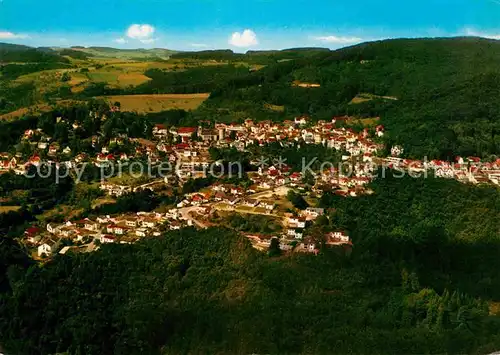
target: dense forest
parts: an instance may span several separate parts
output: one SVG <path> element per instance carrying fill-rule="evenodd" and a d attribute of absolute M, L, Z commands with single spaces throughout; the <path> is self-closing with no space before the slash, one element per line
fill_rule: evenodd
<path fill-rule="evenodd" d="M 69 63 L 69 60 L 59 55 L 55 52 L 51 50 L 44 50 L 27 47 L 19 46 L 10 47 L 0 43 L 0 63 L 16 62 L 25 63 Z"/>
<path fill-rule="evenodd" d="M 15 249 L 15 245 L 3 243 L 0 255 L 8 288 L 0 297 L 0 317 L 10 321 L 0 323 L 0 344 L 12 354 L 167 354 L 190 353 L 357 353 L 361 354 L 416 353 L 488 353 L 500 348 L 498 304 L 500 284 L 497 268 L 500 249 L 498 230 L 499 191 L 491 187 L 477 188 L 442 179 L 398 179 L 390 174 L 372 183 L 375 195 L 345 199 L 327 193 L 318 204 L 329 209 L 329 215 L 313 226 L 310 232 L 320 240 L 325 231 L 342 228 L 353 238 L 354 247 L 349 257 L 334 249 L 322 249 L 319 255 L 299 255 L 272 257 L 252 249 L 249 243 L 232 231 L 219 228 L 200 231 L 192 229 L 170 232 L 159 238 L 146 239 L 134 245 L 102 245 L 100 251 L 89 254 L 60 255 L 43 266 L 32 266 L 20 257 L 6 258 L 5 248 Z M 254 220 L 243 229 L 253 230 Z"/>

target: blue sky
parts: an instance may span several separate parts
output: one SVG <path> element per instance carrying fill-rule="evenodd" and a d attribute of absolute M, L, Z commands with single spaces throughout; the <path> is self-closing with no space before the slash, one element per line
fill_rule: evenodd
<path fill-rule="evenodd" d="M 303 46 L 319 46 L 335 48 L 375 39 L 402 37 L 422 37 L 474 35 L 500 39 L 500 0 L 366 0 L 348 1 L 326 0 L 48 0 L 0 0 L 0 41 L 38 46 L 50 46 L 93 45 L 126 48 L 145 48 L 158 47 L 185 50 L 228 48 L 239 51 L 251 49 L 279 49 Z"/>

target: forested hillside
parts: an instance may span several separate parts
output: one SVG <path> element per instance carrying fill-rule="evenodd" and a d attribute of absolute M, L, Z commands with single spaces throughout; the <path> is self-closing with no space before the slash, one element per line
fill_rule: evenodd
<path fill-rule="evenodd" d="M 56 52 L 49 49 L 34 48 L 26 46 L 8 44 L 6 43 L 0 43 L 0 63 L 16 62 L 23 63 L 69 63 L 68 59 L 65 58 L 57 54 Z"/>
<path fill-rule="evenodd" d="M 387 142 L 404 146 L 409 157 L 451 158 L 455 155 L 479 155 L 485 157 L 500 152 L 500 114 L 497 103 L 500 87 L 499 82 L 500 64 L 497 59 L 500 54 L 500 42 L 475 38 L 457 38 L 453 39 L 436 39 L 394 40 L 374 42 L 270 66 L 250 75 L 246 78 L 230 81 L 213 93 L 211 99 L 204 104 L 207 111 L 223 119 L 229 120 L 232 115 L 277 119 L 305 113 L 317 119 L 329 119 L 332 115 L 349 114 L 365 117 L 381 116 L 381 122 L 389 133 Z M 353 103 L 352 99 L 363 93 L 389 97 L 393 99 L 376 98 L 362 103 Z M 320 87 L 310 89 L 293 86 L 294 81 L 319 84 Z M 266 109 L 265 103 L 283 106 L 285 111 L 277 113 Z"/>
<path fill-rule="evenodd" d="M 0 317 L 10 321 L 0 323 L 0 342 L 8 353 L 17 354 L 172 354 L 187 353 L 244 354 L 259 353 L 356 354 L 488 353 L 500 348 L 498 307 L 500 284 L 497 268 L 500 251 L 497 217 L 499 206 L 498 190 L 491 188 L 476 188 L 441 179 L 398 179 L 389 174 L 387 178 L 377 180 L 372 184 L 375 194 L 364 197 L 343 199 L 327 194 L 320 201 L 321 206 L 330 208 L 329 220 L 319 219 L 310 231 L 320 240 L 324 230 L 343 227 L 353 238 L 354 247 L 350 257 L 336 250 L 322 249 L 319 255 L 300 255 L 272 257 L 252 249 L 248 241 L 228 230 L 212 229 L 201 231 L 190 229 L 166 233 L 163 237 L 147 239 L 134 245 L 103 245 L 99 252 L 59 256 L 44 265 L 30 267 L 22 258 L 6 258 L 6 253 L 0 253 L 10 288 L 0 296 Z M 4 242 L 0 247 L 8 251 L 16 247 Z"/>

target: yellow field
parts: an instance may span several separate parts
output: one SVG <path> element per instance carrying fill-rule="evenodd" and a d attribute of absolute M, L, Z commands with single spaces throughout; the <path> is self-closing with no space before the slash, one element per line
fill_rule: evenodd
<path fill-rule="evenodd" d="M 148 77 L 143 74 L 139 73 L 128 73 L 126 74 L 120 74 L 117 79 L 117 84 L 120 86 L 137 86 L 150 80 L 152 79 Z"/>
<path fill-rule="evenodd" d="M 372 94 L 366 93 L 362 93 L 360 94 L 359 94 L 351 100 L 350 104 L 358 104 L 369 101 L 379 98 L 379 99 L 394 100 L 399 100 L 395 97 L 389 96 L 380 96 Z"/>
<path fill-rule="evenodd" d="M 269 110 L 277 112 L 284 112 L 285 108 L 285 106 L 274 105 L 270 104 L 264 104 L 264 107 Z"/>
<path fill-rule="evenodd" d="M 0 214 L 3 213 L 7 213 L 12 211 L 16 211 L 20 209 L 22 207 L 20 206 L 0 206 Z"/>
<path fill-rule="evenodd" d="M 296 87 L 307 88 L 316 88 L 321 87 L 321 85 L 317 83 L 312 83 L 302 82 L 298 80 L 296 80 L 292 82 L 292 86 Z"/>
<path fill-rule="evenodd" d="M 374 118 L 355 119 L 349 122 L 349 124 L 353 125 L 356 124 L 360 124 L 364 126 L 365 127 L 369 127 L 374 126 L 378 124 L 380 120 L 380 117 L 372 117 Z"/>
<path fill-rule="evenodd" d="M 17 110 L 1 115 L 0 116 L 0 120 L 10 120 L 18 118 L 28 114 L 32 114 L 35 115 L 42 112 L 47 112 L 53 109 L 53 107 L 47 104 L 40 104 L 34 105 L 27 108 L 21 108 Z M 56 106 L 63 106 L 68 107 L 75 104 L 81 103 L 83 101 L 73 100 L 58 100 Z"/>
<path fill-rule="evenodd" d="M 210 93 L 202 93 L 198 94 L 169 94 L 147 95 L 121 95 L 101 97 L 111 103 L 120 102 L 122 111 L 134 111 L 139 113 L 158 112 L 173 109 L 193 110 L 197 108 L 209 97 Z"/>

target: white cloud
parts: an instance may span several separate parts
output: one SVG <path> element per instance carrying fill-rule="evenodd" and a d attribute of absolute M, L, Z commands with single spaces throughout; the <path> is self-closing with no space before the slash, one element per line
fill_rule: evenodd
<path fill-rule="evenodd" d="M 208 46 L 207 44 L 199 43 L 191 43 L 190 46 L 196 48 L 207 48 Z"/>
<path fill-rule="evenodd" d="M 331 35 L 327 36 L 321 36 L 313 37 L 314 40 L 316 40 L 329 43 L 340 44 L 346 44 L 357 43 L 363 41 L 363 39 L 358 37 L 350 37 L 340 36 Z"/>
<path fill-rule="evenodd" d="M 139 40 L 144 44 L 150 44 L 155 42 L 157 40 L 154 38 L 150 38 L 148 39 Z"/>
<path fill-rule="evenodd" d="M 113 41 L 119 44 L 123 44 L 127 43 L 127 40 L 124 38 L 120 38 L 116 39 Z"/>
<path fill-rule="evenodd" d="M 478 31 L 473 30 L 473 29 L 468 28 L 466 29 L 465 30 L 465 34 L 466 36 L 470 36 L 481 37 L 491 39 L 500 40 L 500 34 L 496 34 L 486 33 Z"/>
<path fill-rule="evenodd" d="M 29 38 L 29 36 L 22 34 L 17 34 L 12 32 L 4 31 L 0 31 L 0 39 L 24 39 Z"/>
<path fill-rule="evenodd" d="M 138 40 L 145 44 L 152 43 L 156 40 L 152 37 L 155 32 L 155 28 L 152 26 L 148 24 L 132 24 L 128 29 L 126 34 L 129 38 L 133 39 Z"/>
<path fill-rule="evenodd" d="M 255 32 L 249 29 L 246 29 L 242 32 L 234 32 L 229 40 L 229 44 L 238 47 L 248 47 L 256 45 L 259 43 Z"/>

